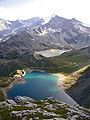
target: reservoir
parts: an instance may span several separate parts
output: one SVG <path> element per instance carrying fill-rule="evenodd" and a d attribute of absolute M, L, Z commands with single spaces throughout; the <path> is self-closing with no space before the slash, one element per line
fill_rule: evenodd
<path fill-rule="evenodd" d="M 75 105 L 76 103 L 70 96 L 66 94 L 64 90 L 63 90 L 57 86 L 58 77 L 51 74 L 49 74 L 45 72 L 35 71 L 30 72 L 32 73 L 26 73 L 26 75 L 22 78 L 27 82 L 23 83 L 17 83 L 12 86 L 12 88 L 11 88 L 7 91 L 7 95 L 9 99 L 13 99 L 14 97 L 19 95 L 20 96 L 27 96 L 32 98 L 36 100 L 45 99 L 47 97 L 52 97 L 57 99 L 63 102 L 65 102 L 72 105 Z"/>

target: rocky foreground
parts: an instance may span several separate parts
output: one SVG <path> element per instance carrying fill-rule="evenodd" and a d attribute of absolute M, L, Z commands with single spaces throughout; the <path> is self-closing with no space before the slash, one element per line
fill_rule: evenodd
<path fill-rule="evenodd" d="M 14 100 L 7 99 L 6 101 L 2 102 L 0 102 L 0 120 L 43 120 L 47 119 L 48 120 L 48 119 L 53 120 L 90 120 L 90 110 L 84 108 L 78 105 L 76 106 L 72 106 L 65 104 L 67 103 L 59 102 L 59 101 L 52 98 L 53 97 L 47 98 L 44 100 L 33 100 L 32 98 L 26 97 L 17 96 Z"/>

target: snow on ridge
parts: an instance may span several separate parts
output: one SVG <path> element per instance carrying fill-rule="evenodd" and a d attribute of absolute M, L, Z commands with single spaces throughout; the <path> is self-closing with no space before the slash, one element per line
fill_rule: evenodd
<path fill-rule="evenodd" d="M 87 29 L 79 25 L 79 29 L 84 32 L 87 32 Z"/>
<path fill-rule="evenodd" d="M 41 24 L 43 25 L 48 23 L 52 18 L 56 16 L 54 13 L 53 15 L 43 18 L 44 22 Z"/>
<path fill-rule="evenodd" d="M 0 31 L 7 30 L 5 29 L 10 29 L 10 27 L 8 25 L 12 24 L 7 20 L 8 21 L 1 19 L 0 20 Z"/>

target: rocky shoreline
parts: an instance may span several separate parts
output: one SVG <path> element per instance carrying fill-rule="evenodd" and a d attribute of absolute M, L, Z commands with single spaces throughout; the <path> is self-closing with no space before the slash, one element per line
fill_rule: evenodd
<path fill-rule="evenodd" d="M 23 83 L 21 84 L 25 83 L 25 79 L 24 81 L 23 77 L 26 73 L 26 71 L 25 70 L 21 70 L 23 71 L 21 75 L 21 73 L 17 75 L 16 74 L 12 77 L 10 77 L 8 81 L 9 85 L 5 87 L 1 87 L 3 93 L 6 99 L 7 99 L 7 94 L 6 94 L 9 89 L 11 89 L 14 84 L 18 84 Z M 18 71 L 22 72 L 19 70 L 18 70 Z"/>
<path fill-rule="evenodd" d="M 28 69 L 26 70 L 22 70 L 24 71 L 22 75 L 18 76 L 16 75 L 12 78 L 14 79 L 10 81 L 12 82 L 6 87 L 3 87 L 2 90 L 5 97 L 6 98 L 7 98 L 7 94 L 6 94 L 9 89 L 11 89 L 14 84 L 21 84 L 22 82 L 22 84 L 26 82 L 23 78 L 23 77 L 26 73 L 27 72 L 31 72 L 35 70 L 37 71 L 46 72 L 42 70 L 37 70 L 35 69 L 31 70 L 33 69 Z M 58 78 L 57 87 L 64 89 L 62 90 L 65 90 L 65 86 L 64 81 L 65 80 L 67 76 L 61 73 L 54 73 L 56 74 L 48 73 L 58 77 L 57 80 Z M 18 75 L 19 75 L 19 74 L 18 73 Z"/>
<path fill-rule="evenodd" d="M 9 89 L 11 89 L 14 84 L 18 84 L 23 83 L 21 84 L 25 83 L 25 80 L 21 77 L 17 77 L 19 78 L 12 78 L 14 79 L 7 87 L 3 87 L 2 90 L 5 97 L 6 98 L 7 98 L 7 94 L 6 94 Z"/>
<path fill-rule="evenodd" d="M 23 74 L 18 75 L 20 74 L 17 75 L 15 74 L 12 79 L 11 77 L 8 81 L 11 81 L 9 85 L 5 87 L 2 87 L 2 90 L 5 97 L 7 100 L 7 94 L 6 94 L 9 89 L 11 89 L 14 84 L 21 84 L 22 82 L 22 84 L 26 82 L 23 78 L 24 75 L 25 77 L 26 72 L 31 72 L 37 69 L 32 69 L 34 70 L 30 69 L 25 69 L 27 70 L 23 70 Z M 44 70 L 36 70 L 38 71 L 45 72 Z M 10 80 L 11 79 L 13 80 Z"/>
<path fill-rule="evenodd" d="M 32 70 L 28 69 L 26 70 L 25 70 L 24 74 L 22 76 L 18 77 L 14 77 L 12 82 L 6 87 L 3 87 L 2 90 L 4 94 L 5 98 L 7 98 L 7 94 L 6 94 L 9 89 L 11 89 L 14 84 L 21 84 L 22 82 L 22 84 L 26 82 L 23 78 L 23 77 L 26 73 L 27 72 L 31 72 L 37 69 Z M 63 90 L 64 88 L 64 82 L 63 82 L 66 77 L 64 74 L 60 73 L 52 74 L 51 72 L 50 74 L 57 76 L 58 78 L 57 86 L 62 88 Z M 36 70 L 39 71 L 44 72 L 46 71 L 40 70 Z"/>

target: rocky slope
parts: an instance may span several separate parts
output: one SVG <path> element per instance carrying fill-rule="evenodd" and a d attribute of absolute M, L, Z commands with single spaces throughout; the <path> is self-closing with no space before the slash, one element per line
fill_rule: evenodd
<path fill-rule="evenodd" d="M 65 53 L 59 56 L 51 58 L 46 58 L 39 55 L 39 59 L 35 59 L 37 58 L 31 53 L 27 50 L 27 52 L 21 49 L 19 52 L 19 50 L 9 51 L 9 47 L 8 49 L 5 53 L 5 55 L 3 51 L 1 52 L 0 53 L 0 76 L 4 76 L 4 77 L 9 75 L 9 74 L 15 70 L 20 69 L 24 69 L 29 68 L 34 69 L 32 68 L 38 69 L 42 69 L 52 73 L 52 72 L 54 73 L 58 72 L 71 73 L 89 64 L 90 64 L 90 47 L 87 48 L 86 48 L 79 50 L 73 51 L 73 50 L 67 53 Z M 3 48 L 6 49 L 6 48 L 7 47 Z"/>
<path fill-rule="evenodd" d="M 21 32 L 19 31 L 24 31 L 26 27 L 33 27 L 39 25 L 41 25 L 43 21 L 43 19 L 38 18 L 40 17 L 34 17 L 36 18 L 32 18 L 27 20 L 20 20 L 12 21 L 1 19 L 0 20 L 0 40 L 2 40 L 4 38 L 6 40 L 8 39 L 5 37 L 10 35 L 11 36 L 15 34 L 16 33 Z"/>
<path fill-rule="evenodd" d="M 16 44 L 24 49 L 26 49 L 26 48 L 31 50 L 32 49 L 37 50 L 42 49 L 55 48 L 71 48 L 78 49 L 83 48 L 89 46 L 90 46 L 90 28 L 83 25 L 83 23 L 73 18 L 74 19 L 67 19 L 60 17 L 56 15 L 57 16 L 51 17 L 51 18 L 49 22 L 45 24 L 45 23 L 43 24 L 44 21 L 43 17 L 42 19 L 35 17 L 37 18 L 32 18 L 28 20 L 24 20 L 10 21 L 6 21 L 1 19 L 1 23 L 0 25 L 2 29 L 1 28 L 0 35 L 1 36 L 0 38 L 2 42 L 6 41 L 8 41 L 3 44 L 2 45 L 4 48 L 4 44 L 5 44 L 8 48 L 9 44 L 14 48 L 13 44 Z M 18 47 L 16 46 L 14 47 L 16 48 Z M 29 45 L 27 44 L 28 42 L 29 44 Z M 37 47 L 36 45 L 37 43 Z M 3 48 L 2 49 L 3 51 Z"/>
<path fill-rule="evenodd" d="M 44 24 L 43 23 L 44 19 L 36 18 L 32 18 L 28 20 L 22 20 L 12 21 L 0 20 L 0 27 L 1 25 L 0 36 L 1 41 L 0 44 L 0 60 L 3 59 L 8 59 L 8 56 L 13 56 L 13 59 L 20 57 L 25 54 L 28 53 L 32 54 L 32 55 L 37 51 L 39 51 L 51 49 L 79 49 L 84 48 L 88 46 L 90 46 L 90 28 L 83 25 L 84 24 L 75 19 L 67 19 L 60 17 L 56 15 L 57 16 L 52 17 L 48 23 Z"/>
<path fill-rule="evenodd" d="M 22 97 L 18 96 L 14 98 L 16 99 L 14 100 L 7 99 L 6 101 L 2 102 L 0 102 L 0 119 L 3 120 L 16 120 L 14 119 L 21 120 L 47 120 L 45 119 L 50 120 L 48 119 L 53 120 L 89 120 L 90 118 L 90 111 L 82 107 L 78 106 L 69 106 L 68 104 L 61 102 L 58 101 L 52 98 L 48 98 L 44 100 L 42 100 L 36 101 L 31 98 L 27 97 Z"/>
<path fill-rule="evenodd" d="M 60 17 L 56 15 L 57 16 L 52 17 L 48 23 L 43 23 L 43 19 L 37 18 L 33 18 L 29 20 L 23 20 L 25 21 L 20 20 L 14 21 L 8 21 L 0 19 L 0 69 L 0 78 L 1 82 L 5 82 L 5 86 L 6 85 L 8 77 L 10 77 L 10 73 L 17 69 L 30 68 L 43 69 L 49 72 L 60 72 L 71 73 L 86 65 L 90 64 L 90 28 L 83 25 L 83 23 L 73 18 L 74 19 L 67 19 Z M 69 49 L 73 50 L 69 52 L 57 57 L 47 59 L 47 58 L 40 56 L 39 55 L 39 59 L 35 59 L 34 53 L 37 51 L 47 50 L 49 49 Z M 86 100 L 85 91 L 87 90 L 88 92 L 88 85 L 85 80 L 87 77 L 86 75 L 86 78 L 80 78 L 80 84 L 76 85 L 76 87 L 72 88 L 73 93 L 70 91 L 71 96 L 73 96 L 75 90 L 75 99 L 80 102 L 81 98 L 77 100 L 77 95 L 84 95 L 84 96 Z M 82 90 L 77 94 L 76 93 L 77 89 L 79 89 L 81 84 L 81 86 L 83 86 L 84 93 L 83 92 L 82 94 Z M 85 88 L 83 83 L 87 84 Z M 2 80 L 3 77 L 7 77 L 3 79 Z M 89 82 L 89 78 L 88 78 L 88 82 Z M 83 101 L 81 104 L 83 105 Z"/>
<path fill-rule="evenodd" d="M 76 100 L 78 104 L 79 102 L 79 104 L 84 106 L 90 108 L 90 65 L 72 74 L 72 78 L 74 82 L 73 86 L 72 84 L 71 86 L 68 90 L 67 88 L 67 92 L 73 99 L 74 97 L 75 102 Z M 68 81 L 70 81 L 69 78 Z"/>

